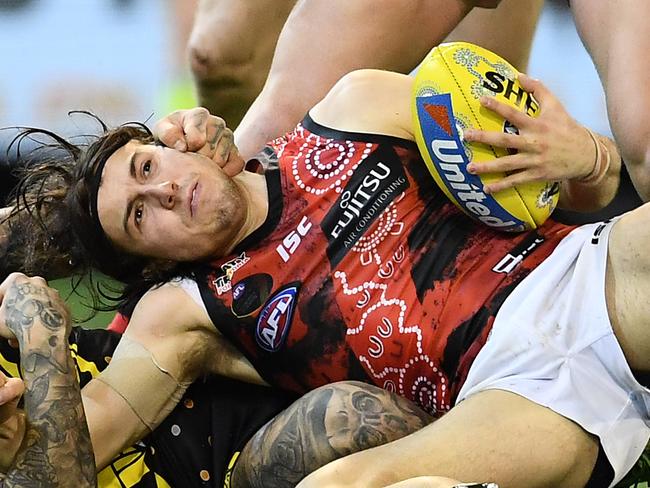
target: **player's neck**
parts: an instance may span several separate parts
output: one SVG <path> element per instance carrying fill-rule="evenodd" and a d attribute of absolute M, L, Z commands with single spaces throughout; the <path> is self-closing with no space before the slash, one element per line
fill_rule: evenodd
<path fill-rule="evenodd" d="M 239 187 L 245 200 L 245 206 L 246 212 L 245 219 L 235 243 L 235 246 L 255 231 L 263 224 L 267 217 L 269 205 L 266 179 L 263 174 L 259 174 L 246 171 L 242 172 L 232 179 Z"/>

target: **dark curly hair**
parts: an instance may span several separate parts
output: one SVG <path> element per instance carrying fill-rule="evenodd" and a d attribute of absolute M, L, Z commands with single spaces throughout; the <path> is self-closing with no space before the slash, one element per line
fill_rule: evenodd
<path fill-rule="evenodd" d="M 48 130 L 32 128 L 19 128 L 19 132 L 9 145 L 16 148 L 23 169 L 11 202 L 13 208 L 5 223 L 10 232 L 5 254 L 9 263 L 20 263 L 21 271 L 32 274 L 47 274 L 42 271 L 66 267 L 78 276 L 85 275 L 90 277 L 93 306 L 98 309 L 116 308 L 120 302 L 153 286 L 161 284 L 176 276 L 189 276 L 189 265 L 128 254 L 111 243 L 104 233 L 95 214 L 96 208 L 93 199 L 106 160 L 120 148 L 133 139 L 148 145 L 155 142 L 150 130 L 142 123 L 130 123 L 110 129 L 97 117 L 93 116 L 102 126 L 102 134 L 95 136 L 84 136 L 84 143 L 74 143 Z M 125 284 L 123 291 L 104 290 L 93 276 L 94 269 Z M 26 154 L 21 154 L 21 147 L 26 140 L 36 145 Z M 106 304 L 105 298 L 117 302 L 115 306 Z"/>

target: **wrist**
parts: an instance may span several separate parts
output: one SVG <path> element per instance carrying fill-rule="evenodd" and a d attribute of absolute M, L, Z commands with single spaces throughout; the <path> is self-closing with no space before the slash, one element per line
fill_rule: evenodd
<path fill-rule="evenodd" d="M 586 185 L 597 185 L 604 179 L 609 169 L 611 162 L 611 156 L 606 145 L 600 141 L 598 137 L 589 129 L 585 127 L 585 129 L 591 138 L 595 148 L 595 156 L 593 165 L 591 171 L 583 177 L 576 179 L 576 182 Z"/>
<path fill-rule="evenodd" d="M 21 351 L 25 348 L 34 349 L 42 346 L 50 350 L 68 348 L 68 333 L 67 328 L 63 327 L 55 329 L 49 328 L 37 321 L 29 329 L 29 333 L 18 333 L 14 332 Z"/>

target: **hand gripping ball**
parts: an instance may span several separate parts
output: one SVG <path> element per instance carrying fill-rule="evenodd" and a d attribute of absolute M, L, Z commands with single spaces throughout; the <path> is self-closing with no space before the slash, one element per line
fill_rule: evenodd
<path fill-rule="evenodd" d="M 470 128 L 488 131 L 518 131 L 515 127 L 496 114 L 481 106 L 479 100 L 482 95 L 492 96 L 534 117 L 539 113 L 539 106 L 533 97 L 522 89 L 517 80 L 517 72 L 508 62 L 486 49 L 464 42 L 441 44 L 432 50 L 422 64 L 415 77 L 412 106 L 416 142 L 433 178 L 449 199 L 471 217 L 489 226 L 505 231 L 516 232 L 536 228 L 546 220 L 556 206 L 559 192 L 559 184 L 555 182 L 530 182 L 489 195 L 483 191 L 483 185 L 504 178 L 505 173 L 471 175 L 466 167 L 469 162 L 479 163 L 507 155 L 506 149 L 463 140 L 463 130 Z"/>

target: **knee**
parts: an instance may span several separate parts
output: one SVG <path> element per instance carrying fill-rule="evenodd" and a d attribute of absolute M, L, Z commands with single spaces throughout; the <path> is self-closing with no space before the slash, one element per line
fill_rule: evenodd
<path fill-rule="evenodd" d="M 250 35 L 250 30 L 255 31 L 255 26 L 247 10 L 242 7 L 233 6 L 231 1 L 204 1 L 200 3 L 187 47 L 187 53 L 200 104 L 207 107 L 211 112 L 221 114 L 230 125 L 236 125 L 244 112 L 262 88 L 272 57 L 272 47 L 265 38 L 261 39 Z"/>
<path fill-rule="evenodd" d="M 239 44 L 208 34 L 207 36 L 193 35 L 188 45 L 188 55 L 192 74 L 199 92 L 201 96 L 208 94 L 212 89 L 221 92 L 225 90 L 239 90 L 252 100 L 261 89 L 268 67 L 266 60 L 257 56 L 253 46 L 249 46 L 244 43 Z"/>

